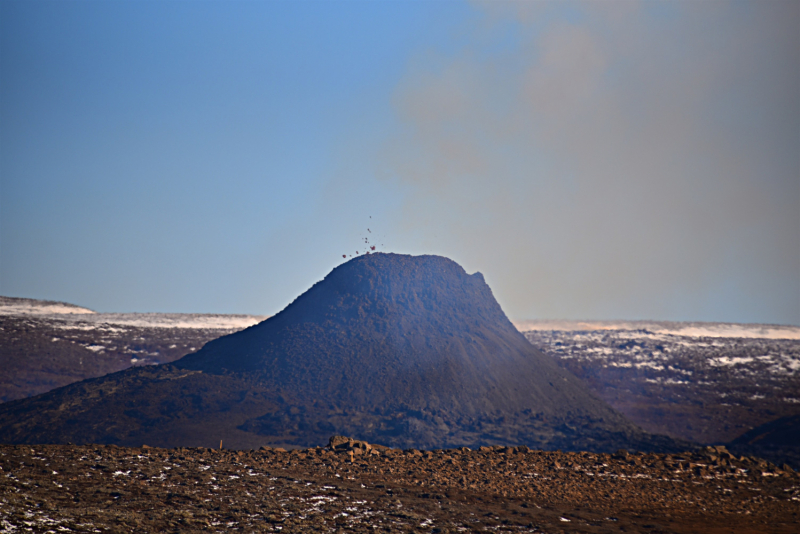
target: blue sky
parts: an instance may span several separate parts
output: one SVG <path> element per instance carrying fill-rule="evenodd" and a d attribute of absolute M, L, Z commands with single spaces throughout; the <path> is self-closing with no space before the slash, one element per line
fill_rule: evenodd
<path fill-rule="evenodd" d="M 0 9 L 0 294 L 68 301 L 102 311 L 275 313 L 363 246 L 364 236 L 383 251 L 448 255 L 470 271 L 481 270 L 510 318 L 666 319 L 800 324 L 800 45 L 796 35 L 800 14 L 797 2 L 527 2 L 4 2 Z"/>

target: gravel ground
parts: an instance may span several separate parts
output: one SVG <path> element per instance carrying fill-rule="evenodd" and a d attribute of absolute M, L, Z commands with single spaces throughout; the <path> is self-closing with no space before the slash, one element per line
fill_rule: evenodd
<path fill-rule="evenodd" d="M 532 451 L 520 446 L 427 451 L 390 449 L 341 438 L 337 448 L 242 451 L 199 449 L 122 448 L 113 446 L 0 446 L 0 532 L 433 532 L 800 532 L 800 476 L 795 471 L 752 458 L 736 458 L 720 447 L 686 454 L 603 454 Z"/>

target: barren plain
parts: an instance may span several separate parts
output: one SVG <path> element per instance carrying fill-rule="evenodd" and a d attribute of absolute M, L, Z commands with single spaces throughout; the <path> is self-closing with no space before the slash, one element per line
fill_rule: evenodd
<path fill-rule="evenodd" d="M 785 466 L 779 467 L 758 459 L 733 456 L 722 447 L 681 454 L 600 454 L 533 451 L 525 447 L 489 447 L 430 451 L 390 449 L 340 437 L 324 448 L 245 451 L 198 449 L 121 448 L 114 446 L 0 446 L 0 532 L 413 532 L 430 533 L 483 532 L 690 533 L 794 533 L 800 529 L 800 475 Z"/>

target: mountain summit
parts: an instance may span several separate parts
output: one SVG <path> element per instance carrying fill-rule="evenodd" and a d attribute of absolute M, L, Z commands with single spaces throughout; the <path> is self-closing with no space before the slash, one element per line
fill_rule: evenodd
<path fill-rule="evenodd" d="M 339 433 L 393 446 L 428 448 L 488 444 L 523 444 L 539 448 L 610 450 L 622 447 L 651 450 L 682 448 L 668 438 L 648 435 L 588 392 L 580 381 L 534 347 L 509 322 L 480 273 L 469 275 L 454 261 L 439 256 L 411 256 L 379 253 L 361 256 L 341 265 L 275 316 L 245 330 L 208 342 L 202 349 L 172 364 L 144 370 L 130 370 L 66 387 L 35 398 L 0 405 L 0 439 L 10 435 L 14 442 L 57 441 L 84 428 L 82 441 L 181 445 L 210 444 L 226 438 L 234 444 L 273 443 L 308 445 L 323 444 L 330 434 Z"/>
<path fill-rule="evenodd" d="M 339 407 L 402 406 L 415 410 L 442 411 L 474 416 L 481 414 L 531 409 L 533 413 L 555 414 L 569 407 L 575 409 L 584 401 L 595 407 L 596 401 L 586 395 L 577 379 L 560 369 L 553 360 L 532 347 L 506 317 L 480 273 L 469 275 L 456 263 L 443 257 L 374 254 L 360 257 L 337 268 L 274 317 L 243 331 L 207 343 L 203 349 L 176 362 L 177 367 L 214 373 L 235 372 L 254 374 L 299 402 L 315 401 Z"/>

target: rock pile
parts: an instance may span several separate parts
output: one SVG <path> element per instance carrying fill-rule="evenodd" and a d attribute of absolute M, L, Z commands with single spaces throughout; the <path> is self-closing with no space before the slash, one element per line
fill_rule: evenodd
<path fill-rule="evenodd" d="M 329 440 L 328 448 L 337 453 L 347 455 L 351 461 L 357 456 L 368 455 L 379 456 L 383 450 L 385 454 L 391 448 L 379 445 L 373 445 L 363 441 L 357 440 L 343 436 L 332 436 Z"/>

